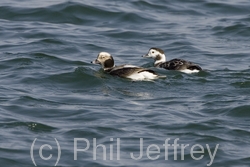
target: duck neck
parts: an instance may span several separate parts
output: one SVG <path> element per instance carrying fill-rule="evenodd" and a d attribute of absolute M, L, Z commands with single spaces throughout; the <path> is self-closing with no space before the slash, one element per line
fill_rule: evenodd
<path fill-rule="evenodd" d="M 159 66 L 160 64 L 166 62 L 166 56 L 164 54 L 160 54 L 156 56 L 154 64 L 155 67 Z"/>
<path fill-rule="evenodd" d="M 103 67 L 104 71 L 108 72 L 112 70 L 115 66 L 115 65 L 112 67 Z"/>

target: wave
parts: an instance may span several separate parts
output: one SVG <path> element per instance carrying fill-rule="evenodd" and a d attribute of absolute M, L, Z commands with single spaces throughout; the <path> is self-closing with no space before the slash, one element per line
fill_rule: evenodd
<path fill-rule="evenodd" d="M 214 35 L 222 36 L 226 35 L 231 36 L 235 36 L 239 37 L 240 35 L 241 39 L 243 37 L 248 38 L 250 35 L 250 26 L 239 21 L 237 24 L 237 22 L 232 24 L 233 25 L 221 26 L 216 26 L 212 28 L 212 31 L 214 31 Z M 222 21 L 224 21 L 223 19 Z"/>
<path fill-rule="evenodd" d="M 206 12 L 207 11 L 209 11 L 210 14 L 227 14 L 231 15 L 238 14 L 236 15 L 243 14 L 249 14 L 249 10 L 248 6 L 243 3 L 232 3 L 216 2 L 209 2 L 207 1 L 203 4 L 205 8 L 207 8 Z M 212 13 L 213 12 L 215 13 Z"/>
<path fill-rule="evenodd" d="M 93 18 L 94 16 L 99 18 L 100 17 L 112 17 L 112 16 L 117 13 L 113 12 L 104 10 L 90 6 L 79 3 L 73 2 L 67 2 L 63 3 L 46 7 L 32 8 L 21 8 L 17 7 L 5 6 L 0 7 L 0 9 L 2 13 L 0 17 L 0 19 L 3 19 L 15 21 L 38 21 L 54 23 L 62 23 L 83 24 L 89 22 L 94 19 Z"/>
<path fill-rule="evenodd" d="M 30 130 L 40 132 L 50 132 L 56 129 L 55 127 L 47 125 L 41 123 L 33 122 L 24 122 L 16 121 L 13 121 L 9 122 L 4 122 L 0 123 L 0 127 L 5 129 L 8 128 L 12 128 L 10 129 L 14 128 L 25 127 Z"/>
<path fill-rule="evenodd" d="M 229 110 L 227 114 L 228 116 L 239 117 L 244 117 L 249 118 L 250 116 L 249 109 L 250 111 L 250 105 L 244 105 L 236 107 L 235 107 Z"/>
<path fill-rule="evenodd" d="M 10 20 L 15 21 L 36 21 L 54 23 L 58 23 L 83 24 L 89 24 L 103 20 L 101 23 L 105 22 L 104 20 L 108 20 L 112 22 L 129 20 L 136 23 L 145 21 L 145 17 L 143 17 L 135 13 L 129 13 L 122 11 L 107 10 L 107 8 L 103 9 L 100 7 L 87 5 L 82 3 L 72 2 L 63 3 L 46 7 L 32 8 L 22 8 L 18 7 L 4 6 L 0 7 L 1 12 L 0 19 Z"/>

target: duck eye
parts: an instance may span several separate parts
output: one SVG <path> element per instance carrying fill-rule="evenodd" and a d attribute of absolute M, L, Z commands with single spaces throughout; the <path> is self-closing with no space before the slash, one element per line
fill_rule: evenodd
<path fill-rule="evenodd" d="M 154 53 L 154 51 L 151 52 Z"/>

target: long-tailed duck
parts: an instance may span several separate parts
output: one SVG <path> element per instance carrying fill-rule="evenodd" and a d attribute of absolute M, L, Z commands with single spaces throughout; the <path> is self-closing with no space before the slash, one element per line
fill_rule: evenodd
<path fill-rule="evenodd" d="M 193 73 L 201 71 L 203 69 L 198 65 L 193 63 L 182 59 L 173 59 L 169 61 L 166 61 L 166 57 L 163 50 L 158 48 L 151 48 L 147 54 L 142 56 L 145 57 L 154 58 L 155 62 L 154 61 L 154 66 L 157 67 L 164 68 L 168 70 L 175 70 L 187 73 Z"/>
<path fill-rule="evenodd" d="M 153 70 L 140 67 L 131 65 L 127 65 L 115 66 L 113 57 L 108 53 L 106 52 L 100 52 L 98 55 L 97 59 L 91 62 L 91 63 L 96 64 L 100 64 L 104 70 L 106 72 L 112 75 L 131 79 L 136 81 L 137 80 L 152 80 L 165 77 L 167 76 L 160 76 L 153 71 Z"/>

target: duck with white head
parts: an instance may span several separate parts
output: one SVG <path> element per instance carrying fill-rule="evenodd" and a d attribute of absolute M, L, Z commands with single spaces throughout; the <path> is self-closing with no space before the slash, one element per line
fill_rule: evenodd
<path fill-rule="evenodd" d="M 166 61 L 166 57 L 163 50 L 159 48 L 150 48 L 147 54 L 146 54 L 141 57 L 153 58 L 154 60 L 154 66 L 157 67 L 163 68 L 167 70 L 175 70 L 180 71 L 186 73 L 196 73 L 203 70 L 202 69 L 199 65 L 198 65 L 189 61 L 188 61 L 181 59 L 173 59 L 169 61 Z"/>
<path fill-rule="evenodd" d="M 124 78 L 128 78 L 134 81 L 151 80 L 157 79 L 160 78 L 166 78 L 166 76 L 161 76 L 154 72 L 153 70 L 145 68 L 132 65 L 125 65 L 115 66 L 113 57 L 109 53 L 105 52 L 100 52 L 98 55 L 96 60 L 92 61 L 93 64 L 100 64 L 105 72 L 109 73 L 111 75 L 118 76 Z"/>

